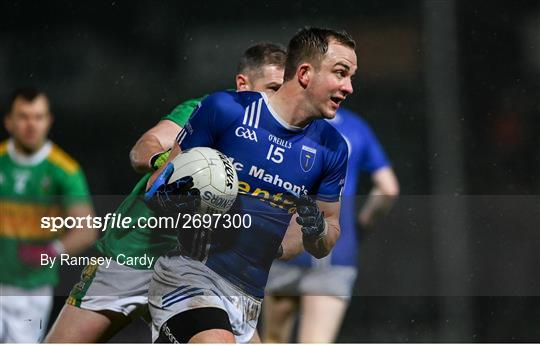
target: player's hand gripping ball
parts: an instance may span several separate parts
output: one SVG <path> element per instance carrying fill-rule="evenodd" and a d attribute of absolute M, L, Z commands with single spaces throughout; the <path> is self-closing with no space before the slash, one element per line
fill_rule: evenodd
<path fill-rule="evenodd" d="M 297 200 L 296 204 L 298 216 L 296 220 L 298 224 L 302 226 L 301 230 L 304 236 L 310 239 L 316 239 L 326 234 L 327 230 L 326 223 L 324 219 L 324 213 L 321 212 L 315 200 L 306 195 L 301 195 Z"/>
<path fill-rule="evenodd" d="M 149 190 L 145 195 L 145 200 L 148 207 L 158 214 L 169 215 L 180 213 L 192 213 L 200 208 L 200 191 L 194 187 L 193 178 L 190 176 L 184 176 L 170 183 L 170 179 L 174 172 L 174 165 L 170 162 L 156 179 Z"/>
<path fill-rule="evenodd" d="M 165 210 L 170 213 L 223 213 L 228 211 L 236 199 L 238 191 L 238 178 L 234 167 L 228 158 L 217 150 L 205 147 L 197 147 L 186 151 L 174 158 L 157 178 L 148 191 L 145 196 L 148 206 L 155 211 Z"/>

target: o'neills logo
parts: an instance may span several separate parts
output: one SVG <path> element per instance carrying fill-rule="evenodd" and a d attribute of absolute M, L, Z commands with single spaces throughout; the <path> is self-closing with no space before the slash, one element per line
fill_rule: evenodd
<path fill-rule="evenodd" d="M 226 186 L 231 189 L 233 188 L 234 177 L 235 171 L 233 166 L 228 158 L 219 152 L 218 151 L 218 155 L 222 161 L 224 165 L 226 174 Z"/>

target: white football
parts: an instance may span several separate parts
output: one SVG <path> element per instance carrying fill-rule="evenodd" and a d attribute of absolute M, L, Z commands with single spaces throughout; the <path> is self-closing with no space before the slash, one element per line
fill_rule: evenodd
<path fill-rule="evenodd" d="M 237 196 L 238 190 L 238 177 L 233 165 L 229 159 L 219 151 L 208 147 L 196 147 L 183 152 L 173 159 L 174 171 L 169 180 L 170 183 L 188 175 L 193 177 L 194 187 L 200 189 L 201 199 L 201 208 L 200 213 L 223 213 L 228 211 L 233 204 Z"/>

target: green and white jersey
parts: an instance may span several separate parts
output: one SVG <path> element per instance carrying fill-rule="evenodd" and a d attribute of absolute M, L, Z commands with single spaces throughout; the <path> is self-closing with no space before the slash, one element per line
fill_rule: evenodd
<path fill-rule="evenodd" d="M 114 226 L 110 226 L 106 229 L 103 237 L 97 242 L 96 246 L 98 250 L 103 256 L 110 257 L 115 260 L 121 253 L 127 257 L 142 257 L 145 255 L 156 259 L 176 246 L 176 233 L 171 230 L 166 230 L 141 228 L 136 225 L 139 218 L 146 218 L 154 216 L 153 212 L 148 208 L 144 202 L 143 198 L 147 182 L 152 174 L 148 173 L 138 182 L 132 191 L 115 212 L 123 217 L 131 217 L 131 222 L 126 228 L 119 228 Z M 160 119 L 172 121 L 181 127 L 185 125 L 194 110 L 200 102 L 202 98 L 187 100 L 179 105 L 169 114 Z M 146 265 L 135 264 L 130 267 L 141 269 L 148 269 Z"/>
<path fill-rule="evenodd" d="M 183 127 L 188 120 L 191 115 L 193 111 L 199 104 L 204 97 L 193 99 L 188 100 L 176 106 L 170 114 L 164 116 L 161 120 L 169 120 L 175 123 L 181 127 Z"/>
<path fill-rule="evenodd" d="M 58 282 L 57 267 L 50 268 L 46 266 L 36 268 L 26 265 L 18 259 L 18 246 L 23 243 L 44 244 L 58 237 L 60 233 L 41 228 L 41 221 L 42 217 L 62 216 L 65 208 L 79 203 L 90 203 L 89 193 L 85 177 L 78 163 L 52 142 L 46 142 L 43 147 L 31 156 L 23 156 L 16 151 L 12 139 L 0 143 L 0 261 L 2 265 L 0 272 L 0 283 L 11 285 L 23 288 L 31 288 L 47 285 L 53 285 Z"/>

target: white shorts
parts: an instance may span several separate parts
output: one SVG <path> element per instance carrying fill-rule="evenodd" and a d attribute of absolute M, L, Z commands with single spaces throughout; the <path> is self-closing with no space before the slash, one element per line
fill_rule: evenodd
<path fill-rule="evenodd" d="M 148 290 L 153 272 L 153 270 L 143 269 L 135 269 L 125 265 L 121 265 L 112 260 L 108 268 L 104 265 L 90 265 L 86 266 L 81 275 L 81 281 L 74 286 L 66 303 L 72 305 L 85 309 L 95 311 L 109 310 L 120 313 L 133 319 L 140 317 L 144 317 L 148 314 L 147 302 Z"/>
<path fill-rule="evenodd" d="M 48 286 L 32 289 L 24 289 L 8 285 L 0 284 L 0 342 L 5 343 L 34 343 L 42 341 L 47 325 L 49 316 L 52 306 L 52 300 L 53 288 Z"/>
<path fill-rule="evenodd" d="M 350 299 L 357 274 L 357 268 L 350 266 L 341 266 L 337 265 L 322 267 L 303 267 L 295 265 L 286 264 L 275 260 L 270 271 L 265 291 L 267 295 L 288 296 L 316 295 L 325 296 L 333 296 L 348 300 Z"/>
<path fill-rule="evenodd" d="M 164 256 L 157 261 L 154 268 L 155 272 L 150 286 L 149 297 L 149 308 L 153 323 L 152 330 L 152 338 L 155 342 L 163 324 L 172 317 L 185 311 L 200 308 L 210 307 L 222 309 L 228 314 L 233 333 L 237 342 L 244 343 L 249 342 L 255 331 L 261 307 L 262 299 L 256 298 L 245 293 L 200 262 L 183 256 Z"/>

